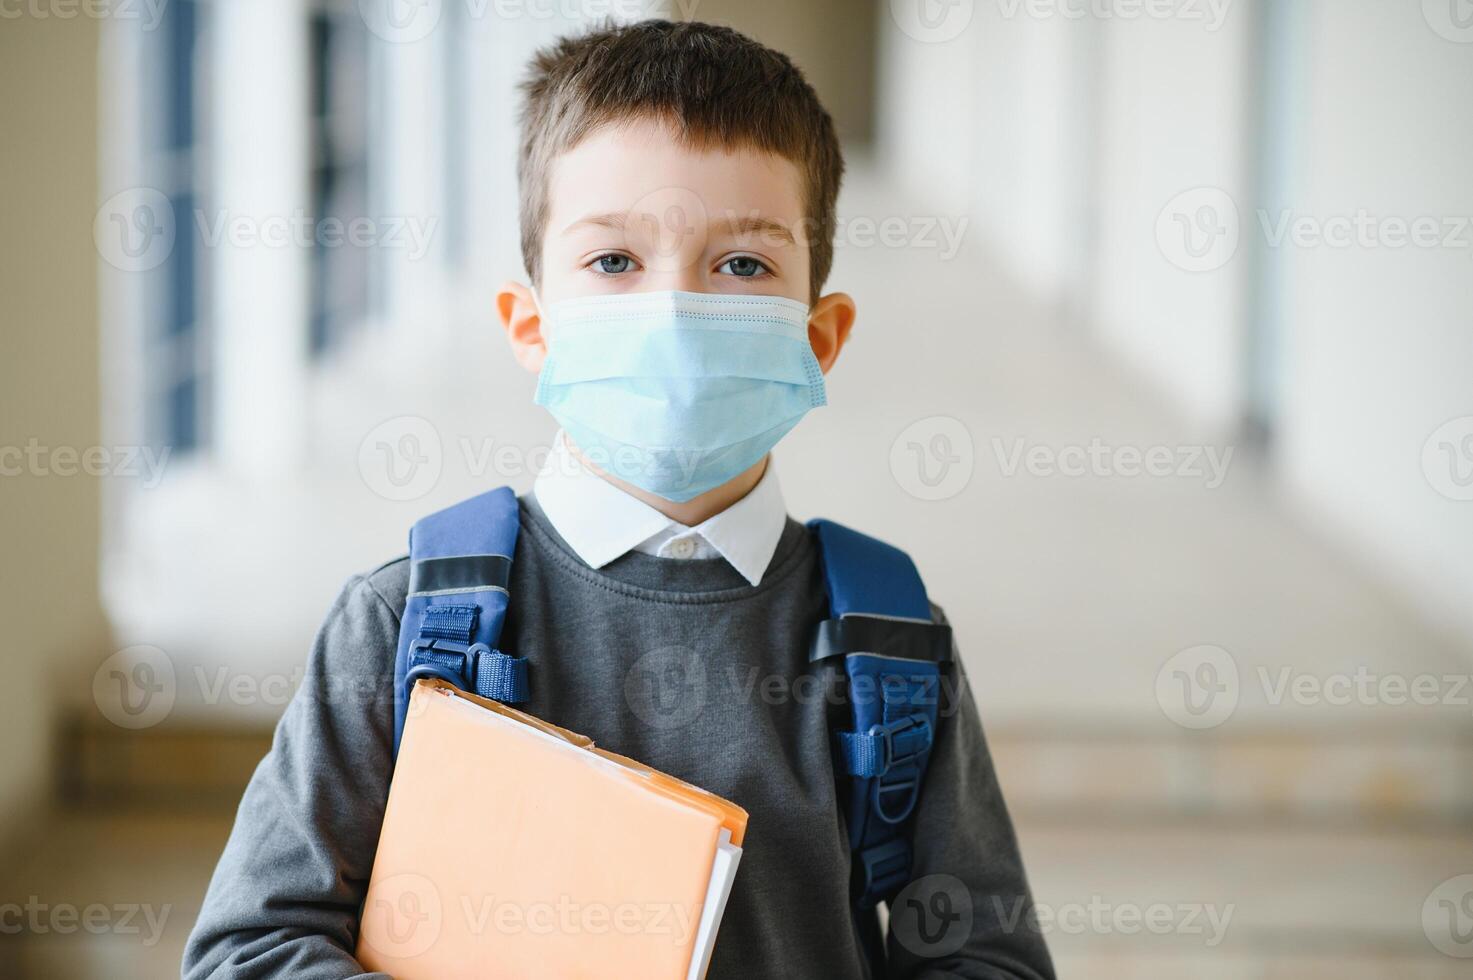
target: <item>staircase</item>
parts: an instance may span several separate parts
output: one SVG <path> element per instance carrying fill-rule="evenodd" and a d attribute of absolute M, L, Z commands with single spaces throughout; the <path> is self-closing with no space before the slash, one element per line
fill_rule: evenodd
<path fill-rule="evenodd" d="M 1184 977 L 1317 980 L 1469 977 L 1471 962 L 1439 953 L 1431 934 L 1468 956 L 1473 946 L 1450 939 L 1445 916 L 1424 929 L 1424 907 L 1437 886 L 1473 868 L 1473 827 L 1466 798 L 1469 739 L 1408 734 L 1371 743 L 1353 731 L 1283 734 L 1265 732 L 1175 742 L 1106 732 L 1068 734 L 1003 729 L 992 736 L 993 753 L 1015 818 L 1038 903 L 1058 919 L 1047 933 L 1063 977 L 1177 979 Z M 1162 918 L 1155 932 L 1142 924 L 1148 910 Z"/>

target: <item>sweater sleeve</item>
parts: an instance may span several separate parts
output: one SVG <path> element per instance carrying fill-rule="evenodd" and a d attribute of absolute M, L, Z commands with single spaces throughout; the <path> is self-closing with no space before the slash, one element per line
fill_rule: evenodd
<path fill-rule="evenodd" d="M 366 892 L 387 797 L 390 774 L 393 708 L 392 671 L 399 616 L 365 578 L 354 578 L 342 591 L 315 640 L 302 681 L 278 725 L 271 749 L 256 770 L 244 794 L 231 835 L 211 881 L 200 914 L 187 943 L 182 970 L 184 980 L 212 980 L 388 978 L 364 970 L 353 957 L 359 912 Z"/>
<path fill-rule="evenodd" d="M 979 715 L 959 657 L 953 650 L 954 669 L 945 674 L 935 742 L 914 819 L 912 879 L 892 903 L 887 941 L 889 976 L 895 980 L 939 980 L 943 978 L 972 978 L 992 980 L 1053 980 L 1055 972 L 1043 937 L 1034 924 L 1033 905 L 1018 845 L 987 746 Z M 939 610 L 935 610 L 937 622 L 945 620 Z"/>

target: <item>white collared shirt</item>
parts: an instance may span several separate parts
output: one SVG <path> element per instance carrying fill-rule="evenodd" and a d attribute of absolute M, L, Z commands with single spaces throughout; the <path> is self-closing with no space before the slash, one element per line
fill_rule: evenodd
<path fill-rule="evenodd" d="M 539 474 L 532 489 L 537 502 L 558 533 L 584 562 L 596 570 L 631 551 L 672 559 L 723 558 L 753 585 L 759 584 L 774 555 L 788 515 L 773 464 L 770 460 L 759 482 L 745 497 L 693 528 L 680 524 L 605 480 L 582 465 L 566 446 L 564 434 L 559 430 L 546 465 Z"/>

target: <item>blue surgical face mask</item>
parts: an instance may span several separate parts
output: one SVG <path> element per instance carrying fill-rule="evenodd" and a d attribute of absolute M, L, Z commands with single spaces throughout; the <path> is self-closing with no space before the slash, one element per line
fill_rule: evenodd
<path fill-rule="evenodd" d="M 582 297 L 558 302 L 541 310 L 548 353 L 539 378 L 535 401 L 549 410 L 586 458 L 597 467 L 660 497 L 681 503 L 726 482 L 757 463 L 810 409 L 826 404 L 823 374 L 807 338 L 808 306 L 782 297 L 663 291 Z"/>

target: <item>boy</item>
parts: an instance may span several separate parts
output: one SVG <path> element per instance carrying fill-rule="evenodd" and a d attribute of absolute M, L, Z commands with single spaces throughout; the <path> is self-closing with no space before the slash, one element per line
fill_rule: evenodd
<path fill-rule="evenodd" d="M 799 695 L 814 631 L 830 610 L 813 533 L 787 518 L 768 449 L 823 397 L 822 375 L 835 365 L 856 314 L 848 295 L 820 293 L 831 264 L 841 158 L 831 120 L 789 59 L 725 28 L 649 21 L 564 40 L 537 56 L 527 85 L 520 164 L 522 247 L 531 285 L 505 284 L 495 299 L 515 358 L 540 377 L 537 397 L 564 426 L 551 462 L 523 502 L 502 647 L 531 663 L 532 692 L 520 708 L 732 800 L 750 812 L 750 830 L 709 973 L 712 980 L 753 977 L 1053 977 L 974 704 L 956 666 L 935 730 L 928 770 L 911 819 L 910 887 L 891 899 L 888 963 L 876 966 L 876 917 L 851 910 L 852 860 L 827 698 Z M 348 583 L 318 635 L 303 682 L 248 790 L 185 955 L 185 978 L 341 978 L 366 975 L 352 954 L 391 775 L 394 708 L 392 669 L 410 572 L 402 557 Z M 771 678 L 787 681 L 788 696 L 770 697 Z"/>

